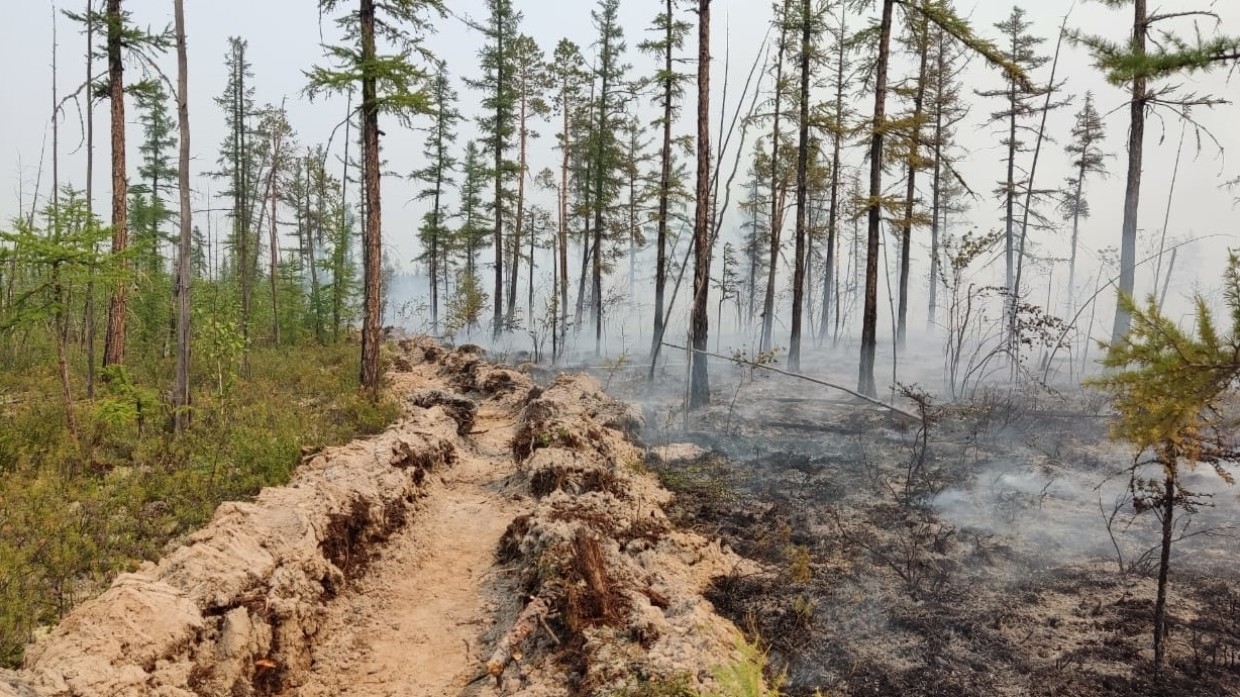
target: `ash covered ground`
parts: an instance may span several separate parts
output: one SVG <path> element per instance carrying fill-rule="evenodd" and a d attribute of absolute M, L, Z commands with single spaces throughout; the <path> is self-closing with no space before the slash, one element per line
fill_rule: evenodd
<path fill-rule="evenodd" d="M 672 355 L 648 384 L 646 367 L 611 361 L 593 371 L 612 393 L 645 406 L 652 466 L 676 496 L 671 513 L 677 522 L 721 539 L 740 554 L 763 563 L 764 573 L 718 577 L 710 597 L 718 610 L 764 642 L 788 695 L 828 694 L 873 697 L 1035 695 L 1240 695 L 1240 585 L 1235 554 L 1240 514 L 1236 490 L 1209 469 L 1189 474 L 1182 483 L 1197 496 L 1191 514 L 1178 510 L 1169 596 L 1169 668 L 1159 681 L 1150 672 L 1159 524 L 1153 512 L 1138 513 L 1128 492 L 1135 454 L 1126 445 L 1109 441 L 1106 401 L 1076 386 L 989 387 L 949 404 L 938 398 L 941 360 L 933 353 L 908 359 L 900 376 L 932 376 L 911 391 L 929 396 L 925 420 L 896 415 L 824 386 L 711 359 L 712 405 L 684 420 L 684 363 Z M 803 359 L 804 373 L 849 386 L 855 385 L 854 348 L 816 351 Z M 919 416 L 923 409 L 897 389 L 882 397 Z M 1137 469 L 1138 476 L 1160 477 L 1157 470 Z"/>

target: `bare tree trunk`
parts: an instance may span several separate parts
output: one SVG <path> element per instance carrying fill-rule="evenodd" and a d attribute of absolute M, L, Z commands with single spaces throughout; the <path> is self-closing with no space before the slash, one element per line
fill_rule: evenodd
<path fill-rule="evenodd" d="M 79 433 L 75 412 L 67 350 L 69 335 L 68 313 L 61 277 L 61 263 L 58 259 L 52 266 L 53 301 L 55 309 L 53 320 L 60 382 L 67 429 L 74 447 L 79 443 Z M 52 24 L 52 129 L 53 139 L 52 174 L 52 238 L 60 240 L 63 224 L 59 196 L 59 128 L 60 114 L 58 90 L 56 13 L 53 9 Z"/>
<path fill-rule="evenodd" d="M 666 0 L 665 11 L 667 15 L 664 60 L 662 143 L 660 157 L 660 183 L 658 197 L 654 323 L 652 337 L 651 356 L 656 355 L 659 351 L 658 343 L 664 333 L 665 313 L 665 299 L 667 276 L 667 247 L 669 207 L 671 179 L 673 96 L 675 81 L 673 59 L 674 28 L 673 15 L 673 0 Z"/>
<path fill-rule="evenodd" d="M 88 273 L 85 301 L 84 321 L 86 326 L 85 336 L 86 350 L 86 391 L 87 399 L 94 399 L 96 367 L 96 324 L 94 291 L 95 287 L 95 272 L 93 266 Z M 85 190 L 87 225 L 94 225 L 93 177 L 94 169 L 94 90 L 86 89 L 86 181 Z M 94 0 L 86 0 L 86 68 L 88 79 L 93 77 L 94 57 L 94 32 L 95 16 L 93 12 Z M 96 251 L 92 241 L 92 253 Z"/>
<path fill-rule="evenodd" d="M 184 8 L 184 0 L 175 0 L 174 6 L 178 77 L 177 104 L 179 131 L 178 179 L 180 218 L 180 236 L 175 291 L 177 303 L 177 340 L 175 382 L 173 391 L 174 427 L 176 433 L 181 434 L 189 422 L 188 407 L 190 403 L 191 327 L 191 290 L 192 278 L 190 261 L 193 242 L 190 197 L 190 130 L 188 104 L 188 68 Z"/>
<path fill-rule="evenodd" d="M 767 351 L 771 349 L 775 307 L 775 287 L 783 221 L 782 218 L 783 198 L 780 193 L 779 181 L 780 177 L 779 152 L 781 129 L 783 65 L 787 42 L 786 14 L 787 0 L 779 20 L 781 24 L 779 48 L 777 54 L 774 113 L 771 156 L 771 224 L 768 274 L 763 309 L 763 329 L 760 344 L 760 351 Z"/>
<path fill-rule="evenodd" d="M 503 330 L 504 258 L 503 239 L 504 234 L 503 217 L 503 154 L 504 150 L 503 127 L 503 105 L 505 100 L 502 92 L 505 88 L 505 47 L 504 24 L 502 20 L 496 22 L 496 91 L 495 136 L 493 145 L 495 174 L 494 189 L 494 261 L 495 267 L 494 290 L 494 308 L 492 334 L 494 340 L 498 340 Z"/>
<path fill-rule="evenodd" d="M 867 396 L 873 397 L 877 394 L 874 373 L 877 344 L 877 311 L 878 271 L 881 231 L 882 172 L 887 85 L 887 77 L 893 18 L 894 0 L 884 0 L 880 29 L 875 84 L 875 102 L 870 150 L 870 177 L 864 307 L 858 391 Z"/>
<path fill-rule="evenodd" d="M 107 0 L 107 54 L 109 70 L 109 94 L 111 114 L 112 210 L 112 254 L 120 255 L 127 249 L 128 185 L 126 173 L 126 152 L 123 62 L 122 57 L 122 25 L 121 0 Z M 105 342 L 104 366 L 122 365 L 125 357 L 128 281 L 126 277 L 129 263 L 120 256 L 121 277 L 115 282 L 109 305 L 108 326 Z"/>
<path fill-rule="evenodd" d="M 1171 550 L 1174 530 L 1173 523 L 1176 489 L 1175 463 L 1164 465 L 1168 468 L 1165 477 L 1161 516 L 1162 531 L 1160 557 L 1156 598 L 1154 613 L 1154 674 L 1161 676 L 1165 661 L 1167 628 L 1166 617 L 1166 602 Z"/>
<path fill-rule="evenodd" d="M 824 275 L 823 300 L 820 333 L 820 340 L 826 341 L 832 305 L 830 300 L 835 289 L 836 282 L 835 273 L 837 240 L 838 236 L 840 171 L 841 163 L 841 135 L 838 131 L 832 135 L 833 145 L 831 167 L 830 196 L 827 231 L 827 245 Z M 840 40 L 837 44 L 837 72 L 835 82 L 835 100 L 834 113 L 838 119 L 843 115 L 844 108 L 846 43 Z M 841 37 L 846 35 L 846 26 L 847 8 L 841 5 Z M 837 129 L 843 129 L 843 123 L 835 123 Z M 838 292 L 835 297 L 838 319 Z"/>
<path fill-rule="evenodd" d="M 695 243 L 694 297 L 692 324 L 692 345 L 696 353 L 691 353 L 692 373 L 688 408 L 692 409 L 709 404 L 710 398 L 707 357 L 700 352 L 708 351 L 708 294 L 712 253 L 710 235 L 710 117 L 710 12 L 711 0 L 698 0 L 699 31 L 698 52 L 697 167 L 694 237 Z"/>
<path fill-rule="evenodd" d="M 559 271 L 558 285 L 559 301 L 558 315 L 560 336 L 559 351 L 563 352 L 567 334 L 569 295 L 568 258 L 569 184 L 569 177 L 571 146 L 570 116 L 567 97 L 562 107 L 563 147 L 559 204 L 559 247 L 558 251 Z M 552 359 L 559 359 L 558 355 Z"/>
<path fill-rule="evenodd" d="M 808 190 L 810 54 L 812 34 L 810 0 L 801 0 L 801 37 L 799 111 L 799 133 L 797 169 L 795 253 L 790 346 L 788 364 L 791 371 L 800 372 L 801 339 L 807 257 L 806 253 Z"/>
<path fill-rule="evenodd" d="M 362 339 L 361 386 L 377 398 L 381 380 L 379 358 L 381 331 L 380 309 L 382 253 L 378 105 L 375 76 L 363 72 L 362 83 L 362 107 L 363 173 L 366 207 L 363 230 L 364 300 Z M 375 56 L 375 0 L 361 0 L 359 13 L 363 62 L 373 61 Z"/>
<path fill-rule="evenodd" d="M 924 108 L 925 88 L 928 66 L 928 21 L 923 18 L 917 20 L 919 67 L 912 119 L 912 132 L 909 145 L 904 218 L 902 222 L 900 236 L 900 263 L 899 267 L 896 350 L 901 354 L 906 346 L 909 276 L 910 272 L 912 221 L 916 197 L 916 174 L 921 165 L 920 160 L 921 124 Z"/>
<path fill-rule="evenodd" d="M 928 302 L 927 328 L 932 330 L 937 320 L 938 296 L 938 285 L 940 281 L 940 220 L 942 204 L 942 186 L 944 131 L 944 95 L 947 76 L 945 31 L 939 30 L 937 34 L 937 42 L 935 62 L 935 129 L 933 157 L 934 161 L 932 188 L 931 221 L 931 261 Z"/>
<path fill-rule="evenodd" d="M 528 132 L 528 107 L 526 95 L 522 93 L 519 116 L 519 151 L 516 211 L 512 263 L 509 273 L 509 292 L 506 319 L 510 325 L 515 317 L 515 305 L 521 253 L 520 245 L 523 235 L 527 233 L 524 216 L 525 206 L 525 183 L 527 167 Z M 527 317 L 526 321 L 532 328 L 532 317 Z M 533 268 L 529 272 L 532 280 Z M 530 260 L 531 267 L 533 260 L 532 254 Z"/>
<path fill-rule="evenodd" d="M 1145 122 L 1145 108 L 1148 97 L 1147 90 L 1147 79 L 1138 70 L 1132 85 L 1128 150 L 1129 157 L 1124 204 L 1121 243 L 1119 296 L 1133 296 L 1135 285 L 1136 245 L 1142 171 Z M 1148 27 L 1147 0 L 1133 0 L 1134 12 L 1133 35 L 1131 49 L 1136 56 L 1144 56 L 1146 48 Z M 1132 319 L 1119 298 L 1117 299 L 1111 342 L 1117 344 L 1127 333 Z"/>
<path fill-rule="evenodd" d="M 281 155 L 282 139 L 278 127 L 273 127 L 271 159 L 268 186 L 268 195 L 270 202 L 270 219 L 269 244 L 270 252 L 269 267 L 270 285 L 272 296 L 272 320 L 273 340 L 275 345 L 279 346 L 281 342 L 280 332 L 279 295 L 278 279 L 279 273 L 279 253 L 277 219 L 278 198 L 277 185 L 277 176 Z"/>

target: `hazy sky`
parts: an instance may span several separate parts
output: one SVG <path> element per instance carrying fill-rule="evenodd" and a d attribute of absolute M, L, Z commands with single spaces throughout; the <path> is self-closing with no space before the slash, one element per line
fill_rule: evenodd
<path fill-rule="evenodd" d="M 313 0 L 187 0 L 194 173 L 212 169 L 225 128 L 221 111 L 211 100 L 225 87 L 223 57 L 230 34 L 248 38 L 259 105 L 287 99 L 291 119 L 302 145 L 324 142 L 344 115 L 342 101 L 309 102 L 300 94 L 305 82 L 302 71 L 321 59 L 321 42 L 336 40 L 335 25 L 319 17 Z M 0 16 L 0 40 L 7 68 L 3 79 L 6 102 L 0 116 L 0 219 L 7 220 L 16 212 L 19 191 L 29 200 L 45 143 L 50 157 L 50 53 L 54 2 L 4 0 Z M 1223 250 L 1236 239 L 1232 195 L 1218 187 L 1222 180 L 1240 175 L 1240 161 L 1228 160 L 1208 141 L 1198 156 L 1190 133 L 1171 219 L 1171 238 L 1215 236 L 1181 250 L 1175 292 L 1190 292 L 1199 278 L 1204 287 L 1215 286 Z M 1083 232 L 1084 259 L 1091 264 L 1094 249 L 1118 245 L 1124 174 L 1127 113 L 1124 92 L 1103 82 L 1081 49 L 1065 45 L 1060 73 L 1067 78 L 1066 92 L 1079 95 L 1093 89 L 1107 118 L 1111 178 L 1091 182 L 1089 196 L 1094 214 Z M 757 53 L 770 19 L 770 3 L 745 0 L 714 0 L 715 86 L 720 84 L 726 43 L 731 45 L 733 95 Z M 1147 133 L 1147 160 L 1141 216 L 1142 256 L 1155 243 L 1162 224 L 1180 124 L 1171 118 L 1153 121 Z M 593 41 L 589 1 L 517 0 L 525 16 L 522 30 L 534 36 L 549 55 L 559 38 L 567 36 L 587 48 Z M 961 167 L 974 190 L 988 193 L 1003 174 L 999 131 L 983 124 L 987 114 L 998 107 L 978 101 L 959 135 L 969 154 Z M 418 252 L 413 237 L 422 210 L 409 202 L 414 187 L 391 178 L 385 182 L 384 236 L 397 260 L 409 260 Z M 477 77 L 479 38 L 456 19 L 445 19 L 429 42 L 455 77 Z M 633 77 L 651 71 L 648 59 L 637 54 L 636 46 L 663 3 L 659 0 L 626 0 L 621 4 Z M 421 166 L 421 133 L 408 133 L 388 123 L 383 154 L 393 171 L 408 172 Z M 1069 26 L 1122 38 L 1129 16 L 1089 2 L 1073 8 Z M 59 21 L 62 95 L 82 81 L 83 40 L 69 22 Z M 1227 153 L 1240 144 L 1240 108 L 1225 106 L 1193 114 L 1214 133 Z M 1054 35 L 1072 0 L 1042 0 L 1026 5 L 1037 34 L 1048 37 L 1042 52 L 1053 53 Z M 960 5 L 982 36 L 995 37 L 994 23 L 1009 14 L 1012 3 L 978 0 Z M 1045 145 L 1038 179 L 1041 186 L 1059 186 L 1069 169 L 1060 141 Z M 139 22 L 161 26 L 171 21 L 172 0 L 126 0 Z M 1183 81 L 1185 88 L 1231 98 L 1237 91 L 1225 69 L 1206 76 Z M 101 202 L 107 191 L 106 104 L 95 112 L 100 131 L 96 178 Z M 1000 219 L 998 202 L 988 197 L 975 204 L 969 220 L 980 229 L 993 229 Z M 1223 29 L 1240 34 L 1240 1 L 1219 1 L 1212 7 L 1223 19 Z M 977 64 L 970 69 L 968 89 L 990 89 L 1002 84 L 994 73 Z M 531 167 L 533 172 L 556 163 L 549 144 L 555 127 L 548 125 Z M 61 176 L 82 186 L 84 159 L 80 153 L 64 157 Z M 77 114 L 72 111 L 62 126 L 63 151 L 72 151 L 79 142 Z M 1050 117 L 1050 132 L 1065 135 L 1080 100 Z M 483 0 L 448 0 L 458 15 L 482 16 Z M 458 83 L 466 115 L 479 96 Z M 135 147 L 141 136 L 130 107 L 130 143 Z M 925 251 L 915 250 L 917 278 L 924 279 Z M 1046 242 L 1054 250 L 1066 250 L 1066 232 Z M 459 140 L 462 147 L 474 128 L 466 125 Z M 1182 2 L 1175 0 L 1164 9 L 1179 10 Z M 170 71 L 175 64 L 171 56 L 164 63 Z M 194 208 L 207 206 L 202 195 Z M 679 129 L 690 132 L 687 119 Z M 850 156 L 859 164 L 860 150 Z"/>

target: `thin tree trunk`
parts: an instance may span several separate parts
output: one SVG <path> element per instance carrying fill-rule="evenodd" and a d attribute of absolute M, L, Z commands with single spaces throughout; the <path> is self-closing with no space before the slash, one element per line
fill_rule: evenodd
<path fill-rule="evenodd" d="M 801 339 L 807 258 L 806 246 L 807 228 L 809 137 L 809 111 L 810 57 L 812 34 L 810 0 L 801 0 L 801 37 L 799 111 L 799 125 L 797 171 L 795 253 L 790 346 L 788 364 L 791 371 L 800 372 Z"/>
<path fill-rule="evenodd" d="M 1145 122 L 1145 109 L 1147 98 L 1147 79 L 1139 74 L 1132 82 L 1128 152 L 1129 156 L 1122 227 L 1119 289 L 1112 333 L 1111 342 L 1116 344 L 1127 334 L 1132 318 L 1122 304 L 1122 295 L 1132 296 L 1135 288 L 1135 275 L 1138 216 L 1142 175 Z M 1133 0 L 1134 12 L 1133 35 L 1131 49 L 1136 56 L 1145 56 L 1148 22 L 1147 11 L 1147 0 Z"/>
<path fill-rule="evenodd" d="M 54 327 L 59 375 L 67 429 L 72 443 L 76 447 L 79 442 L 79 433 L 75 412 L 67 350 L 69 327 L 65 296 L 61 278 L 61 261 L 55 261 L 52 266 L 52 277 L 54 312 Z M 53 9 L 52 24 L 52 136 L 53 144 L 52 167 L 52 238 L 60 241 L 63 223 L 59 197 L 60 190 L 59 169 L 59 129 L 60 115 L 58 90 L 56 13 Z"/>
<path fill-rule="evenodd" d="M 1165 662 L 1167 627 L 1166 612 L 1167 589 L 1170 564 L 1170 555 L 1173 539 L 1173 518 L 1175 506 L 1176 484 L 1173 464 L 1169 465 L 1165 477 L 1162 507 L 1162 534 L 1156 600 L 1154 612 L 1154 675 L 1161 676 Z"/>
<path fill-rule="evenodd" d="M 1046 124 L 1048 115 L 1052 107 L 1051 100 L 1055 91 L 1055 82 L 1063 40 L 1067 31 L 1067 17 L 1061 26 L 1048 83 L 1033 155 L 1028 174 L 1022 218 L 1020 239 L 1018 248 L 1016 273 L 1012 296 L 1013 304 L 1022 295 L 1021 291 L 1029 223 L 1031 213 L 1036 176 L 1042 146 L 1045 141 Z M 1022 346 L 1017 335 L 1016 317 L 1014 311 L 1011 316 L 1013 335 L 1017 340 L 1013 342 L 1012 351 L 1015 356 Z"/>
<path fill-rule="evenodd" d="M 188 67 L 184 9 L 184 0 L 175 0 L 174 5 L 178 79 L 177 103 L 179 134 L 178 182 L 180 218 L 180 235 L 175 292 L 177 303 L 177 341 L 175 379 L 173 392 L 174 426 L 176 433 L 183 433 L 189 421 L 188 407 L 190 403 L 191 327 L 191 292 L 192 278 L 190 260 L 193 246 L 190 195 L 190 130 L 188 104 Z"/>
<path fill-rule="evenodd" d="M 698 46 L 697 173 L 694 233 L 695 247 L 694 300 L 692 323 L 692 346 L 695 351 L 708 351 L 708 294 L 712 253 L 710 235 L 710 116 L 710 20 L 711 0 L 698 0 L 699 35 Z M 709 405 L 710 397 L 707 357 L 700 353 L 691 354 L 691 382 L 688 409 Z"/>
<path fill-rule="evenodd" d="M 364 182 L 366 209 L 364 217 L 364 238 L 363 247 L 364 283 L 361 376 L 361 386 L 377 398 L 381 380 L 379 358 L 381 331 L 380 309 L 382 253 L 378 107 L 375 76 L 363 72 L 362 83 L 362 126 Z M 359 12 L 363 61 L 373 61 L 375 54 L 375 0 L 360 0 Z"/>
<path fill-rule="evenodd" d="M 886 102 L 890 40 L 892 31 L 894 0 L 884 0 L 879 38 L 878 55 L 876 66 L 875 101 L 870 149 L 870 169 L 867 244 L 862 340 L 861 345 L 858 391 L 873 398 L 877 394 L 874 372 L 877 344 L 877 310 L 878 272 L 881 230 L 882 173 Z"/>
<path fill-rule="evenodd" d="M 558 315 L 560 336 L 559 351 L 563 352 L 567 334 L 569 295 L 568 265 L 569 177 L 571 146 L 570 114 L 566 95 L 562 107 L 562 126 L 563 130 L 560 193 L 559 202 L 559 250 L 558 248 L 559 276 L 557 282 L 559 297 Z M 552 359 L 559 359 L 558 355 Z"/>
<path fill-rule="evenodd" d="M 920 158 L 921 124 L 923 113 L 928 64 L 928 21 L 923 18 L 917 20 L 918 46 L 920 55 L 917 87 L 914 96 L 914 106 L 912 118 L 912 131 L 909 147 L 904 218 L 901 228 L 896 339 L 896 351 L 902 354 L 906 346 L 909 277 L 910 273 L 912 220 L 916 195 L 916 174 L 921 165 Z"/>
<path fill-rule="evenodd" d="M 528 129 L 528 108 L 526 95 L 522 93 L 519 117 L 519 151 L 516 211 L 513 247 L 513 263 L 509 271 L 509 291 L 507 311 L 507 320 L 510 325 L 515 317 L 515 304 L 520 262 L 520 243 L 527 231 L 525 225 L 525 183 L 527 167 Z M 532 316 L 526 318 L 527 325 L 532 326 Z M 532 267 L 529 271 L 532 283 Z M 531 254 L 530 262 L 532 266 L 533 258 Z"/>
<path fill-rule="evenodd" d="M 673 70 L 673 43 L 674 39 L 673 0 L 665 0 L 666 23 L 664 64 L 662 142 L 660 157 L 660 183 L 658 195 L 654 323 L 652 337 L 651 356 L 656 355 L 660 349 L 657 344 L 664 333 L 667 266 L 668 221 L 670 202 L 672 142 L 673 94 L 675 80 Z"/>
<path fill-rule="evenodd" d="M 775 308 L 775 287 L 782 228 L 782 199 L 779 182 L 780 175 L 779 156 L 781 131 L 783 67 L 787 41 L 786 15 L 787 1 L 786 0 L 779 20 L 781 24 L 779 49 L 777 55 L 775 94 L 771 156 L 771 225 L 768 273 L 763 308 L 763 329 L 760 344 L 760 350 L 765 352 L 771 349 Z"/>
<path fill-rule="evenodd" d="M 350 163 L 349 154 L 351 142 L 351 130 L 353 121 L 352 90 L 347 96 L 344 145 L 340 199 L 340 233 L 337 247 L 348 244 L 347 197 L 348 172 Z M 333 252 L 333 277 L 332 281 L 333 293 L 333 318 L 333 341 L 339 341 L 342 327 L 344 296 L 345 289 L 343 283 L 345 261 L 347 257 L 346 250 L 335 248 Z"/>
<path fill-rule="evenodd" d="M 493 339 L 498 340 L 503 332 L 504 253 L 503 244 L 504 229 L 503 222 L 503 155 L 505 143 L 503 137 L 503 106 L 505 99 L 504 93 L 506 77 L 504 69 L 506 58 L 504 53 L 505 47 L 504 24 L 501 17 L 496 23 L 496 72 L 494 160 L 495 175 L 494 186 L 494 262 L 495 268 L 494 291 L 494 311 L 492 333 Z"/>
<path fill-rule="evenodd" d="M 835 289 L 836 281 L 835 276 L 839 198 L 842 136 L 838 130 L 832 135 L 833 145 L 831 165 L 830 198 L 828 215 L 826 259 L 824 273 L 823 300 L 820 334 L 820 340 L 826 341 L 832 306 L 831 297 L 835 292 L 835 302 L 838 318 L 838 293 Z M 840 40 L 837 44 L 837 71 L 835 85 L 835 99 L 834 114 L 841 122 L 844 108 L 846 42 Z M 841 5 L 841 36 L 846 36 L 846 25 L 847 9 Z M 843 123 L 836 122 L 835 129 L 843 129 Z"/>
<path fill-rule="evenodd" d="M 86 327 L 85 335 L 86 351 L 86 397 L 93 400 L 94 396 L 96 369 L 96 325 L 94 292 L 95 288 L 95 269 L 93 264 L 89 270 L 86 289 L 84 319 Z M 87 225 L 94 226 L 93 176 L 94 172 L 94 90 L 86 89 L 86 180 L 85 189 Z M 94 32 L 95 16 L 93 12 L 94 0 L 86 0 L 86 68 L 88 79 L 93 79 L 94 55 Z M 95 244 L 92 240 L 92 254 L 96 252 Z"/>
<path fill-rule="evenodd" d="M 943 150 L 945 136 L 944 115 L 945 84 L 948 78 L 945 51 L 945 33 L 940 29 L 937 34 L 935 97 L 935 108 L 934 164 L 932 188 L 931 226 L 931 261 L 928 304 L 927 328 L 932 330 L 937 320 L 938 298 L 938 287 L 940 275 L 940 222 L 943 194 L 942 190 Z"/>
<path fill-rule="evenodd" d="M 592 312 L 595 331 L 595 355 L 601 355 L 603 313 L 602 290 L 602 257 L 604 213 L 603 209 L 604 187 L 606 179 L 607 168 L 604 162 L 604 142 L 609 136 L 607 132 L 609 99 L 611 86 L 609 80 L 612 67 L 610 40 L 605 38 L 601 63 L 601 80 L 596 137 L 594 185 L 594 222 L 592 260 Z"/>
<path fill-rule="evenodd" d="M 123 62 L 122 57 L 122 25 L 121 0 L 107 0 L 108 35 L 107 52 L 109 71 L 109 95 L 111 112 L 112 212 L 112 254 L 121 255 L 127 249 L 128 185 L 126 173 L 126 152 Z M 107 335 L 105 341 L 104 366 L 123 365 L 125 358 L 128 281 L 125 277 L 129 268 L 124 256 L 119 256 L 120 278 L 114 284 L 109 306 Z"/>
<path fill-rule="evenodd" d="M 272 296 L 272 325 L 274 346 L 279 346 L 281 342 L 280 332 L 279 293 L 278 281 L 279 273 L 279 253 L 277 219 L 278 198 L 277 187 L 277 179 L 278 167 L 282 142 L 277 126 L 273 126 L 273 136 L 268 188 L 268 197 L 270 201 L 270 215 L 269 244 L 270 252 L 269 267 L 270 285 Z"/>

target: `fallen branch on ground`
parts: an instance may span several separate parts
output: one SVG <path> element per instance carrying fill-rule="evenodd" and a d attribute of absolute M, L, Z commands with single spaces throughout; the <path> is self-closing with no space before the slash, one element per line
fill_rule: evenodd
<path fill-rule="evenodd" d="M 546 601 L 540 597 L 535 597 L 525 607 L 518 616 L 512 627 L 500 640 L 494 652 L 486 663 L 487 674 L 499 679 L 506 667 L 514 658 L 520 656 L 519 648 L 543 623 L 543 619 L 548 613 L 550 609 Z"/>
<path fill-rule="evenodd" d="M 915 420 L 920 420 L 920 417 L 912 413 L 842 386 L 815 378 L 787 371 L 767 365 L 757 363 L 737 357 L 730 357 L 702 350 L 694 349 L 694 352 L 703 355 L 746 365 L 794 378 L 803 380 L 830 388 L 838 390 L 872 404 Z M 684 347 L 664 342 L 664 346 L 678 350 L 688 350 Z"/>

